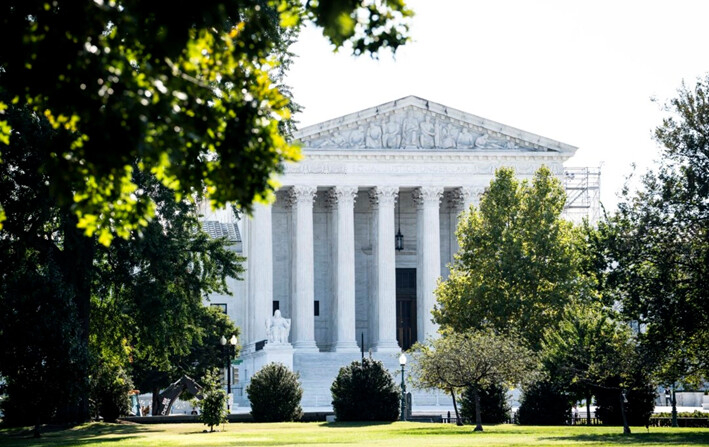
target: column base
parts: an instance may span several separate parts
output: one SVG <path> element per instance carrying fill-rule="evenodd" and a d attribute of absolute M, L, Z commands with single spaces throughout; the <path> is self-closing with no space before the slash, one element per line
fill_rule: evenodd
<path fill-rule="evenodd" d="M 351 353 L 360 352 L 361 350 L 355 341 L 339 341 L 334 344 L 332 351 L 336 352 Z"/>
<path fill-rule="evenodd" d="M 293 344 L 293 348 L 297 351 L 303 353 L 315 353 L 320 352 L 314 340 L 309 341 L 295 341 Z"/>
<path fill-rule="evenodd" d="M 382 340 L 374 344 L 373 352 L 386 353 L 397 353 L 401 352 L 401 348 L 396 340 Z"/>

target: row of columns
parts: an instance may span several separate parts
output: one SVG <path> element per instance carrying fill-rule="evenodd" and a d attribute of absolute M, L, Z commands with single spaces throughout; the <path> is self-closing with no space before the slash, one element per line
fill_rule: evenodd
<path fill-rule="evenodd" d="M 369 190 L 369 199 L 373 209 L 372 226 L 374 263 L 372 283 L 372 320 L 373 350 L 379 352 L 394 352 L 400 350 L 396 337 L 396 265 L 394 239 L 395 218 L 395 205 L 399 195 L 399 188 L 395 186 L 377 186 Z M 314 333 L 314 280 L 313 205 L 317 187 L 308 185 L 297 185 L 290 188 L 289 199 L 293 217 L 293 262 L 292 266 L 291 341 L 294 348 L 302 352 L 317 352 Z M 357 352 L 355 320 L 355 295 L 354 204 L 358 190 L 357 186 L 335 186 L 328 191 L 328 199 L 334 214 L 334 293 L 335 333 L 334 350 L 340 352 Z M 419 187 L 414 190 L 413 197 L 417 207 L 417 247 L 420 284 L 417 288 L 418 333 L 421 339 L 436 334 L 437 328 L 431 320 L 430 313 L 435 303 L 434 292 L 440 272 L 440 248 L 439 205 L 443 192 L 443 187 Z M 249 326 L 247 330 L 251 341 L 266 339 L 265 321 L 270 315 L 273 297 L 272 219 L 270 206 L 255 204 L 251 221 L 251 229 L 248 233 L 249 246 L 248 295 Z M 461 211 L 469 206 L 476 194 L 469 188 L 460 188 L 453 192 L 453 199 Z"/>

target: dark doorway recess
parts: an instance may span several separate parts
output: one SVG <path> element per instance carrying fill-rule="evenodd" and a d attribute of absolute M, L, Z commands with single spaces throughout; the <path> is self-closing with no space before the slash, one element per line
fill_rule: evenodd
<path fill-rule="evenodd" d="M 397 340 L 400 346 L 404 350 L 408 349 L 417 341 L 416 297 L 416 268 L 396 268 L 396 311 L 397 333 Z"/>

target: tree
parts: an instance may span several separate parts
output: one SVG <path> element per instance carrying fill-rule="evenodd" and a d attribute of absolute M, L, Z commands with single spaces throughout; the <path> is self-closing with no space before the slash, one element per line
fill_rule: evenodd
<path fill-rule="evenodd" d="M 361 362 L 356 361 L 345 367 L 340 368 L 338 375 L 331 386 L 332 399 L 332 405 L 338 421 L 395 421 L 399 416 L 399 404 L 401 396 L 401 389 L 395 384 L 391 375 L 381 362 L 368 358 L 363 358 Z"/>
<path fill-rule="evenodd" d="M 201 232 L 191 200 L 176 201 L 172 192 L 150 176 L 136 171 L 134 179 L 143 194 L 151 197 L 161 218 L 151 221 L 142 232 L 132 232 L 128 240 L 119 239 L 109 247 L 95 244 L 95 237 L 85 237 L 76 227 L 76 220 L 69 206 L 58 206 L 51 197 L 51 177 L 41 171 L 41 167 L 62 135 L 53 130 L 45 118 L 39 117 L 26 108 L 10 107 L 5 113 L 16 133 L 3 153 L 4 160 L 0 167 L 0 204 L 9 212 L 5 227 L 0 233 L 0 275 L 0 321 L 8 323 L 0 325 L 0 372 L 8 382 L 9 402 L 22 402 L 28 412 L 39 416 L 32 423 L 59 416 L 66 421 L 81 421 L 88 417 L 89 374 L 103 364 L 128 366 L 130 360 L 166 372 L 177 359 L 183 359 L 209 336 L 204 326 L 202 296 L 213 291 L 226 291 L 225 276 L 238 277 L 241 271 L 240 258 L 225 246 L 225 241 L 213 240 Z M 42 398 L 24 399 L 22 389 L 10 385 L 27 381 L 25 371 L 35 371 L 31 390 Z M 13 411 L 8 408 L 6 420 L 11 420 Z"/>
<path fill-rule="evenodd" d="M 560 217 L 564 205 L 565 195 L 560 182 L 545 166 L 538 170 L 530 183 L 516 181 L 512 169 L 502 168 L 497 171 L 479 206 L 465 213 L 456 232 L 461 250 L 456 254 L 448 279 L 440 283 L 436 291 L 438 303 L 433 312 L 434 320 L 444 328 L 459 332 L 490 327 L 502 333 L 519 333 L 531 347 L 537 350 L 544 330 L 556 324 L 565 306 L 584 295 L 586 286 L 581 270 L 581 260 L 578 248 L 580 233 Z"/>
<path fill-rule="evenodd" d="M 455 393 L 466 387 L 472 390 L 475 407 L 476 431 L 483 431 L 480 404 L 480 394 L 481 390 L 494 384 L 502 384 L 508 388 L 535 376 L 536 362 L 531 351 L 520 345 L 513 337 L 495 334 L 491 329 L 486 331 L 467 331 L 463 333 L 446 333 L 443 337 L 428 341 L 424 344 L 416 344 L 413 348 L 412 376 L 416 385 L 421 388 L 439 388 L 452 395 L 457 420 L 461 421 L 455 399 Z"/>
<path fill-rule="evenodd" d="M 88 416 L 88 322 L 90 289 L 86 286 L 92 267 L 89 255 L 92 251 L 92 241 L 77 238 L 76 222 L 68 211 L 55 206 L 49 196 L 50 181 L 40 170 L 43 160 L 61 137 L 52 130 L 47 121 L 30 113 L 26 108 L 12 107 L 5 112 L 6 119 L 17 133 L 3 153 L 3 161 L 0 165 L 0 204 L 9 214 L 0 236 L 0 320 L 0 373 L 7 382 L 8 400 L 4 401 L 6 423 L 26 424 L 28 415 L 38 431 L 40 423 L 59 415 L 66 420 L 83 419 L 75 411 L 80 408 Z"/>
<path fill-rule="evenodd" d="M 504 423 L 510 420 L 511 407 L 507 401 L 507 395 L 508 389 L 503 385 L 494 383 L 489 386 L 480 389 L 479 394 L 480 404 L 481 422 L 485 424 L 497 424 Z M 461 406 L 460 413 L 463 419 L 471 420 L 475 418 L 475 394 L 473 388 L 465 388 L 461 395 L 460 402 Z"/>
<path fill-rule="evenodd" d="M 395 49 L 407 40 L 408 25 L 404 19 L 412 14 L 401 0 L 385 0 L 365 3 L 335 0 L 304 3 L 294 0 L 215 0 L 190 4 L 190 14 L 165 14 L 175 4 L 134 0 L 45 2 L 34 0 L 8 0 L 0 5 L 0 38 L 4 43 L 0 52 L 0 113 L 11 104 L 30 108 L 37 116 L 44 116 L 63 137 L 53 148 L 41 168 L 51 179 L 51 196 L 59 205 L 69 205 L 86 235 L 98 234 L 101 244 L 109 244 L 115 235 L 128 239 L 130 230 L 143 227 L 154 212 L 154 203 L 140 194 L 132 176 L 135 170 L 152 174 L 176 192 L 178 198 L 206 188 L 215 206 L 230 201 L 247 210 L 255 197 L 261 201 L 273 192 L 272 174 L 281 170 L 284 162 L 299 159 L 297 147 L 287 142 L 281 123 L 291 118 L 286 89 L 276 86 L 292 35 L 305 20 L 316 23 L 336 48 L 351 42 L 354 54 L 375 53 L 382 48 Z M 13 126 L 3 118 L 0 122 L 0 146 L 17 137 Z"/>
<path fill-rule="evenodd" d="M 563 425 L 567 423 L 571 415 L 572 397 L 555 381 L 540 379 L 524 386 L 519 408 L 517 415 L 518 420 L 521 425 Z"/>
<path fill-rule="evenodd" d="M 222 388 L 219 382 L 220 373 L 218 367 L 208 371 L 202 379 L 203 386 L 202 390 L 203 398 L 200 403 L 201 409 L 201 413 L 200 418 L 202 422 L 210 428 L 210 432 L 214 432 L 214 425 L 218 426 L 227 422 L 227 399 L 226 392 Z"/>
<path fill-rule="evenodd" d="M 625 416 L 625 406 L 619 402 L 625 402 L 630 389 L 637 388 L 642 369 L 635 336 L 626 324 L 613 317 L 613 312 L 588 306 L 571 308 L 557 329 L 546 331 L 543 342 L 543 362 L 553 381 L 576 398 L 585 397 L 588 405 L 592 394 L 614 397 L 613 406 L 622 417 L 625 429 L 629 433 L 628 425 Z"/>
<path fill-rule="evenodd" d="M 662 384 L 671 385 L 682 381 L 697 384 L 709 377 L 709 309 L 706 292 L 709 288 L 709 163 L 709 76 L 698 80 L 694 88 L 683 86 L 665 108 L 668 115 L 655 131 L 656 140 L 663 145 L 662 158 L 658 167 L 644 175 L 638 189 L 633 192 L 626 186 L 617 212 L 605 218 L 599 225 L 597 251 L 606 286 L 605 292 L 616 297 L 626 319 L 633 321 L 641 328 L 639 339 L 648 364 L 655 366 L 653 373 Z"/>
<path fill-rule="evenodd" d="M 97 246 L 95 261 L 97 269 L 93 289 L 91 328 L 91 347 L 93 352 L 101 352 L 103 357 L 121 356 L 123 365 L 129 364 L 137 388 L 152 391 L 154 398 L 153 411 L 157 411 L 158 391 L 182 376 L 201 377 L 211 368 L 222 364 L 223 356 L 219 339 L 223 335 L 238 335 L 238 331 L 230 320 L 217 309 L 204 307 L 202 298 L 212 292 L 229 293 L 225 279 L 230 277 L 239 279 L 244 268 L 239 264 L 242 260 L 224 240 L 213 239 L 201 231 L 194 204 L 189 201 L 176 201 L 172 192 L 151 177 L 136 172 L 136 180 L 142 190 L 153 198 L 160 219 L 152 220 L 141 234 L 128 240 L 118 239 L 108 247 Z"/>
<path fill-rule="evenodd" d="M 251 404 L 251 414 L 256 422 L 289 422 L 299 420 L 303 414 L 300 404 L 303 392 L 298 375 L 288 369 L 285 365 L 278 363 L 269 363 L 254 374 L 246 390 Z"/>

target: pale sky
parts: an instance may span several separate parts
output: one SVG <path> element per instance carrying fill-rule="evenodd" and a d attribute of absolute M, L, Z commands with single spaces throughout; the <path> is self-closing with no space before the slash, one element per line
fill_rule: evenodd
<path fill-rule="evenodd" d="M 414 95 L 479 116 L 579 147 L 577 153 L 565 166 L 602 166 L 601 199 L 606 208 L 614 209 L 620 189 L 634 162 L 643 173 L 660 154 L 651 134 L 664 116 L 660 106 L 675 95 L 683 80 L 690 86 L 709 70 L 709 1 L 693 0 L 652 1 L 494 0 L 410 0 L 406 2 L 416 13 L 411 25 L 412 41 L 398 51 L 395 58 L 385 51 L 377 62 L 367 57 L 354 58 L 346 48 L 335 54 L 317 29 L 306 29 L 292 49 L 298 56 L 285 83 L 292 86 L 296 101 L 306 109 L 296 116 L 300 128 L 410 95 Z"/>

